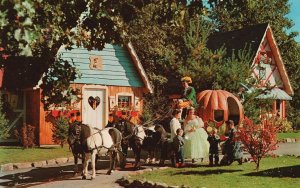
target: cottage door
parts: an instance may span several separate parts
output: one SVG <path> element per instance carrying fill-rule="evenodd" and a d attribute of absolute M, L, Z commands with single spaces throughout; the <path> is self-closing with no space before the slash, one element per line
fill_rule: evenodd
<path fill-rule="evenodd" d="M 101 129 L 105 127 L 106 118 L 106 90 L 101 88 L 86 88 L 83 90 L 82 113 L 82 120 L 84 124 L 87 124 L 97 128 Z"/>

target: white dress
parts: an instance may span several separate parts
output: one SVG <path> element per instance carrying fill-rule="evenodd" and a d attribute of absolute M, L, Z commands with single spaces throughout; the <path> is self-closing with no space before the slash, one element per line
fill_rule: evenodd
<path fill-rule="evenodd" d="M 173 141 L 173 139 L 176 135 L 176 130 L 179 128 L 181 128 L 181 125 L 178 119 L 174 117 L 170 122 L 171 137 L 171 141 Z"/>
<path fill-rule="evenodd" d="M 194 159 L 196 159 L 208 157 L 209 153 L 209 142 L 207 141 L 208 135 L 204 129 L 203 128 L 204 124 L 202 120 L 202 119 L 197 116 L 193 119 L 188 121 L 184 128 L 185 138 L 184 150 L 184 154 L 185 158 Z"/>

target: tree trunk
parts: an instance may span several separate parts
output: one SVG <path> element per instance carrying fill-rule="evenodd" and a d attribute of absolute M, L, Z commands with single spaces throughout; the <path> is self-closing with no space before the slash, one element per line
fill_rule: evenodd
<path fill-rule="evenodd" d="M 256 169 L 254 170 L 258 171 L 259 169 L 260 163 L 260 159 L 258 159 L 256 165 Z"/>

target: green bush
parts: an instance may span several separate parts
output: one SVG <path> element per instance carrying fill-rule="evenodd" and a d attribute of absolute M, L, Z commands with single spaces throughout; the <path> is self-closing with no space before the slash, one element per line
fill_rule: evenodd
<path fill-rule="evenodd" d="M 6 115 L 3 109 L 3 103 L 1 97 L 0 98 L 0 137 L 1 139 L 5 139 L 9 137 L 10 136 L 9 133 L 9 126 L 8 122 L 10 122 L 6 119 Z"/>
<path fill-rule="evenodd" d="M 295 122 L 293 127 L 294 127 L 295 130 L 300 130 L 300 117 L 296 117 L 298 118 L 295 118 Z"/>
<path fill-rule="evenodd" d="M 24 123 L 22 127 L 18 130 L 15 130 L 15 135 L 18 139 L 24 148 L 33 148 L 31 147 L 35 146 L 36 137 L 35 136 L 35 126 L 34 126 L 27 124 Z"/>
<path fill-rule="evenodd" d="M 52 137 L 54 142 L 57 143 L 59 143 L 63 148 L 64 143 L 66 143 L 68 136 L 68 132 L 69 126 L 68 119 L 65 117 L 59 117 L 54 121 L 52 131 L 53 131 L 53 135 Z"/>
<path fill-rule="evenodd" d="M 279 126 L 280 126 L 280 131 L 278 132 L 288 133 L 293 132 L 293 126 L 292 122 L 287 120 L 288 119 L 279 119 L 276 121 L 276 125 Z"/>

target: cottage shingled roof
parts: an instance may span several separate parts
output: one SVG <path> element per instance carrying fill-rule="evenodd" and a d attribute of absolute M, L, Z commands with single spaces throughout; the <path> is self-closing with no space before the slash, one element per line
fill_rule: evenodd
<path fill-rule="evenodd" d="M 208 38 L 207 45 L 208 48 L 214 51 L 224 46 L 225 47 L 227 52 L 227 56 L 231 56 L 233 51 L 236 51 L 242 49 L 247 45 L 251 45 L 251 49 L 252 49 L 254 53 L 258 50 L 260 44 L 263 39 L 265 33 L 268 26 L 268 23 L 262 23 L 264 24 L 260 24 L 240 29 L 226 32 L 218 33 L 216 33 L 212 35 Z"/>

